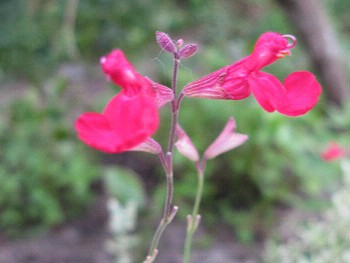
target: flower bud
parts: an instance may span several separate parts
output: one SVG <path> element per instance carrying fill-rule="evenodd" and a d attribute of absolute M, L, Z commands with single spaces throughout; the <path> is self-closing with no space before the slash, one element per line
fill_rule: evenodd
<path fill-rule="evenodd" d="M 178 140 L 175 144 L 176 147 L 180 153 L 189 159 L 194 162 L 196 162 L 199 160 L 199 156 L 197 151 L 190 138 L 182 129 L 178 124 L 176 128 L 176 132 L 178 139 Z"/>
<path fill-rule="evenodd" d="M 184 42 L 183 39 L 178 39 L 176 42 L 177 47 L 181 47 L 182 46 Z"/>
<path fill-rule="evenodd" d="M 181 57 L 186 58 L 190 57 L 194 55 L 198 49 L 198 45 L 194 43 L 191 43 L 186 45 L 179 51 L 179 55 L 180 59 Z"/>
<path fill-rule="evenodd" d="M 174 53 L 178 50 L 177 49 L 175 45 L 171 39 L 166 33 L 157 31 L 156 34 L 156 40 L 159 46 L 163 49 L 169 52 L 170 53 Z"/>

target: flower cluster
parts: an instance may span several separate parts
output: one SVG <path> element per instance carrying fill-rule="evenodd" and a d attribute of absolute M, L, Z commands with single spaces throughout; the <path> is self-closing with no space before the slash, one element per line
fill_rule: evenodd
<path fill-rule="evenodd" d="M 305 71 L 298 71 L 291 74 L 285 79 L 283 84 L 274 76 L 261 70 L 262 68 L 291 53 L 290 50 L 296 45 L 296 40 L 293 36 L 280 34 L 272 32 L 267 32 L 260 36 L 252 53 L 248 56 L 230 65 L 224 67 L 186 85 L 182 92 L 183 96 L 216 99 L 242 100 L 252 93 L 262 108 L 269 112 L 277 111 L 288 116 L 298 116 L 306 113 L 316 105 L 322 88 L 312 73 Z M 140 149 L 155 153 L 159 150 L 156 142 L 150 139 L 157 129 L 159 124 L 158 109 L 174 98 L 174 91 L 139 74 L 125 57 L 122 51 L 114 50 L 108 55 L 101 58 L 101 65 L 104 72 L 113 82 L 121 87 L 122 91 L 110 100 L 102 114 L 96 113 L 86 113 L 80 116 L 76 122 L 75 127 L 78 133 L 78 137 L 89 146 L 107 153 L 119 153 L 131 150 Z M 165 50 L 171 53 L 178 54 L 179 58 L 192 56 L 197 50 L 197 44 L 189 44 L 180 49 L 183 40 L 174 43 L 164 32 L 157 32 L 157 42 Z"/>
<path fill-rule="evenodd" d="M 171 90 L 139 74 L 133 67 L 125 57 L 122 51 L 118 50 L 114 50 L 108 55 L 101 58 L 101 65 L 104 72 L 113 82 L 122 88 L 121 92 L 115 96 L 109 101 L 102 114 L 96 113 L 85 113 L 78 118 L 75 125 L 79 138 L 88 145 L 94 148 L 107 153 L 118 153 L 130 150 L 136 147 L 143 148 L 150 148 L 150 152 L 154 151 L 154 147 L 147 146 L 154 141 L 148 141 L 150 137 L 157 129 L 159 124 L 158 109 L 173 98 L 173 94 Z M 147 144 L 142 146 L 143 143 Z"/>
<path fill-rule="evenodd" d="M 158 253 L 158 244 L 163 231 L 172 220 L 177 212 L 178 208 L 172 201 L 174 189 L 173 178 L 173 153 L 175 146 L 179 152 L 195 164 L 198 176 L 198 185 L 192 213 L 187 216 L 188 222 L 184 247 L 183 263 L 189 263 L 190 259 L 192 239 L 200 221 L 199 207 L 202 195 L 204 180 L 204 173 L 207 161 L 216 157 L 243 144 L 249 137 L 244 134 L 236 133 L 236 125 L 232 116 L 222 131 L 201 156 L 187 134 L 180 126 L 178 120 L 178 113 L 183 99 L 195 97 L 213 99 L 241 100 L 246 98 L 252 93 L 263 109 L 269 112 L 277 111 L 288 116 L 298 116 L 306 113 L 314 107 L 321 92 L 321 88 L 314 75 L 306 71 L 300 71 L 290 74 L 282 84 L 275 76 L 261 71 L 262 68 L 291 53 L 290 50 L 296 45 L 296 39 L 292 36 L 269 32 L 262 35 L 258 40 L 252 53 L 248 56 L 232 64 L 217 70 L 186 85 L 181 91 L 177 91 L 177 77 L 180 60 L 194 55 L 198 49 L 198 45 L 194 43 L 184 44 L 182 39 L 174 41 L 165 33 L 157 31 L 156 36 L 157 43 L 163 50 L 173 55 L 173 81 L 170 89 L 138 73 L 126 58 L 123 52 L 117 49 L 101 59 L 102 70 L 110 80 L 121 87 L 121 91 L 110 100 L 102 113 L 91 112 L 82 114 L 75 123 L 75 127 L 81 140 L 88 145 L 94 148 L 107 153 L 121 153 L 127 151 L 143 151 L 158 155 L 166 176 L 166 195 L 163 216 L 151 242 L 149 253 L 143 263 L 153 263 Z M 171 101 L 171 123 L 167 150 L 163 151 L 161 145 L 151 137 L 157 130 L 159 125 L 158 109 Z"/>

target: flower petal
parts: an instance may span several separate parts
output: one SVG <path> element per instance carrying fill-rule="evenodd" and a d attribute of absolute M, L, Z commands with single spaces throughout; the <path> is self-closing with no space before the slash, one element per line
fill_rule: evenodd
<path fill-rule="evenodd" d="M 252 74 L 249 79 L 249 83 L 253 93 L 258 102 L 266 111 L 271 112 L 275 110 L 287 116 L 299 116 L 305 114 L 314 107 L 322 90 L 314 75 L 306 71 L 299 71 L 291 74 L 284 80 L 284 87 L 275 76 L 264 72 L 259 72 Z"/>
<path fill-rule="evenodd" d="M 251 74 L 249 80 L 249 84 L 251 88 L 253 94 L 256 99 L 262 108 L 268 112 L 273 112 L 276 108 L 276 101 L 283 100 L 286 96 L 284 88 L 278 79 L 274 76 L 268 73 L 262 72 L 256 72 L 258 73 Z"/>
<path fill-rule="evenodd" d="M 285 79 L 284 83 L 284 87 L 286 91 L 287 98 L 279 103 L 277 110 L 281 113 L 290 116 L 297 116 L 302 115 L 306 113 L 313 108 L 318 101 L 319 95 L 321 94 L 322 90 L 320 85 L 317 81 L 315 77 L 312 73 L 305 71 L 299 71 L 291 74 Z"/>
<path fill-rule="evenodd" d="M 119 137 L 115 136 L 114 132 L 109 125 L 108 121 L 102 114 L 96 113 L 85 113 L 80 116 L 75 123 L 75 129 L 77 130 L 79 139 L 91 147 L 102 151 L 108 153 L 112 153 L 116 151 L 115 145 L 119 145 L 122 144 Z"/>
<path fill-rule="evenodd" d="M 137 136 L 146 137 L 137 142 L 134 146 L 143 141 L 157 130 L 159 122 L 158 113 L 156 106 L 152 97 L 149 97 L 142 94 L 130 97 L 123 94 L 123 92 L 110 100 L 105 109 L 103 114 L 105 115 L 109 122 L 112 128 L 119 133 L 122 138 L 139 137 Z M 145 134 L 143 136 L 140 134 Z"/>
<path fill-rule="evenodd" d="M 254 49 L 252 53 L 248 58 L 249 63 L 247 63 L 249 69 L 253 71 L 257 71 L 266 66 L 274 62 L 278 59 L 290 54 L 290 49 L 296 45 L 294 44 L 290 44 L 287 39 L 291 37 L 290 35 L 282 35 L 278 33 L 274 32 L 266 32 L 260 36 L 255 44 Z"/>
<path fill-rule="evenodd" d="M 123 87 L 133 81 L 134 78 L 136 78 L 135 74 L 136 72 L 132 65 L 127 59 L 122 51 L 118 49 L 115 49 L 107 55 L 102 57 L 100 61 L 102 69 L 107 76 L 116 84 Z"/>
<path fill-rule="evenodd" d="M 123 92 L 112 98 L 106 107 L 103 114 L 93 113 L 87 113 L 80 116 L 76 122 L 75 127 L 81 140 L 92 147 L 107 153 L 118 153 L 126 151 L 136 146 L 144 141 L 149 137 L 157 130 L 159 122 L 158 113 L 152 97 L 148 97 L 141 94 L 132 97 L 126 96 Z"/>

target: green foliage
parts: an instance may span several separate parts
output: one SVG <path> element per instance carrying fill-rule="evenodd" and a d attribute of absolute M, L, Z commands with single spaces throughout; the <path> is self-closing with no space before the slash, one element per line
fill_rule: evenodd
<path fill-rule="evenodd" d="M 345 263 L 350 261 L 350 244 L 349 240 L 350 230 L 350 208 L 349 204 L 350 192 L 350 165 L 348 161 L 343 162 L 343 177 L 335 192 L 331 197 L 331 205 L 326 211 L 318 215 L 318 220 L 313 220 L 309 219 L 301 225 L 298 225 L 293 233 L 286 241 L 282 241 L 270 239 L 267 243 L 264 255 L 264 262 L 269 263 L 277 262 L 286 263 L 313 262 L 326 263 L 330 262 Z"/>
<path fill-rule="evenodd" d="M 194 143 L 202 153 L 218 134 L 230 116 L 234 116 L 237 124 L 237 132 L 248 134 L 250 138 L 244 145 L 209 162 L 209 168 L 206 172 L 207 178 L 205 184 L 207 188 L 204 194 L 202 210 L 203 219 L 210 223 L 220 220 L 234 226 L 237 236 L 243 241 L 252 241 L 263 227 L 262 225 L 268 226 L 271 222 L 272 209 L 277 202 L 297 206 L 304 206 L 305 198 L 313 201 L 308 203 L 310 209 L 318 209 L 322 207 L 322 201 L 318 199 L 320 193 L 329 190 L 334 184 L 335 178 L 328 175 L 336 171 L 335 167 L 326 164 L 319 158 L 319 153 L 330 138 L 335 135 L 329 130 L 324 122 L 324 116 L 317 108 L 305 116 L 297 118 L 289 118 L 278 113 L 267 113 L 261 109 L 253 98 L 243 101 L 238 101 L 184 100 L 180 116 L 180 123 L 192 139 Z M 175 187 L 175 197 L 180 196 L 178 203 L 184 209 L 191 200 L 195 194 L 193 190 L 196 184 L 196 176 L 192 164 L 179 155 L 175 160 L 176 165 L 180 166 Z M 184 167 L 180 161 L 187 163 Z M 183 211 L 184 215 L 189 212 Z"/>
<path fill-rule="evenodd" d="M 325 122 L 323 114 L 316 110 L 301 118 L 294 119 L 264 112 L 253 99 L 241 101 L 217 101 L 185 99 L 180 117 L 180 123 L 202 153 L 217 135 L 231 115 L 237 120 L 238 132 L 248 134 L 250 138 L 243 146 L 208 163 L 203 206 L 204 220 L 212 221 L 219 219 L 238 227 L 244 225 L 242 233 L 237 233 L 243 241 L 253 239 L 253 233 L 247 233 L 261 218 L 263 213 L 271 209 L 273 204 L 281 202 L 302 206 L 302 197 L 316 197 L 327 186 L 332 184 L 333 178 L 329 176 L 335 168 L 319 161 L 318 153 L 329 139 L 337 138 L 338 132 L 347 130 L 348 115 L 334 111 L 329 113 L 331 122 Z M 192 59 L 183 61 L 179 76 L 179 88 L 196 78 L 239 59 L 250 52 L 258 35 L 265 31 L 278 31 L 284 33 L 293 33 L 293 27 L 272 1 L 254 0 L 227 1 L 195 0 L 188 1 L 134 0 L 80 0 L 74 29 L 76 42 L 81 58 L 97 61 L 98 57 L 117 47 L 123 49 L 132 62 L 141 62 L 136 68 L 142 73 L 154 75 L 151 58 L 161 59 L 158 78 L 169 84 L 171 75 L 171 60 L 155 46 L 154 32 L 158 30 L 167 32 L 176 39 L 181 37 L 186 41 L 196 41 L 200 46 L 199 52 Z M 63 221 L 62 204 L 70 206 L 85 201 L 86 187 L 97 172 L 86 159 L 85 146 L 76 146 L 71 137 L 71 125 L 67 126 L 62 116 L 67 109 L 51 102 L 39 107 L 38 100 L 16 102 L 1 121 L 1 131 L 0 176 L 6 178 L 0 187 L 7 206 L 0 218 L 5 218 L 2 224 L 13 226 L 39 222 L 39 217 L 46 213 L 45 221 L 53 223 Z M 0 80 L 5 76 L 24 76 L 32 80 L 42 80 L 60 62 L 71 59 L 59 47 L 67 1 L 37 1 L 5 0 L 0 2 L 0 62 Z M 175 203 L 182 207 L 179 213 L 185 215 L 193 197 L 196 178 L 193 166 L 180 156 L 174 156 L 177 169 L 175 184 Z M 291 71 L 308 68 L 308 58 L 299 44 L 293 51 L 294 56 L 274 64 L 268 69 L 281 79 Z M 332 14 L 336 14 L 343 31 L 349 32 L 347 10 L 350 4 L 345 0 L 337 0 L 330 6 Z M 113 178 L 112 173 L 105 178 L 112 181 L 111 185 L 128 184 L 124 176 Z M 23 200 L 37 204 L 36 209 L 28 211 L 30 206 L 21 206 Z M 156 136 L 161 142 L 167 136 L 160 130 Z M 168 120 L 163 119 L 162 126 L 168 125 Z M 156 196 L 163 196 L 160 190 L 156 190 Z M 316 208 L 320 206 L 317 200 L 312 204 Z M 187 165 L 180 164 L 183 160 Z M 76 194 L 80 197 L 72 198 Z"/>
<path fill-rule="evenodd" d="M 0 59 L 2 63 L 0 69 L 0 77 L 4 77 L 3 73 L 23 76 L 33 81 L 39 81 L 61 62 L 76 59 L 76 57 L 70 57 L 69 53 L 64 46 L 65 41 L 73 41 L 79 51 L 81 58 L 95 60 L 116 47 L 123 49 L 130 58 L 141 59 L 151 47 L 154 51 L 154 33 L 158 30 L 172 33 L 174 37 L 178 35 L 191 41 L 197 40 L 201 45 L 209 43 L 217 48 L 222 50 L 242 42 L 242 39 L 250 39 L 252 45 L 255 39 L 262 31 L 271 30 L 285 32 L 289 27 L 282 15 L 270 1 L 262 3 L 258 1 L 198 1 L 181 1 L 177 2 L 156 0 L 145 1 L 141 0 L 120 1 L 110 0 L 79 0 L 75 22 L 70 29 L 73 33 L 73 37 L 65 34 L 66 26 L 69 22 L 67 18 L 67 8 L 69 1 L 15 0 L 0 2 L 0 16 L 2 20 L 0 27 Z M 270 9 L 277 11 L 271 15 Z"/>
<path fill-rule="evenodd" d="M 2 61 L 0 71 L 13 74 L 25 76 L 32 80 L 38 80 L 40 74 L 48 73 L 47 68 L 53 67 L 54 55 L 50 47 L 58 27 L 57 14 L 58 10 L 54 8 L 49 3 L 42 13 L 36 13 L 30 4 L 33 1 L 20 1 L 2 1 L 0 4 L 0 15 L 1 19 L 0 32 L 1 36 L 0 41 L 0 60 Z"/>
<path fill-rule="evenodd" d="M 143 188 L 142 182 L 140 180 L 138 175 L 134 172 L 132 170 L 119 167 L 114 167 L 112 168 L 106 168 L 104 174 L 105 174 L 104 178 L 106 186 L 108 193 L 125 205 L 128 202 L 135 202 L 140 209 L 145 203 L 145 192 Z"/>
<path fill-rule="evenodd" d="M 92 199 L 91 184 L 101 171 L 87 159 L 86 149 L 77 141 L 72 133 L 71 123 L 67 123 L 65 119 L 64 110 L 67 105 L 63 105 L 61 99 L 57 94 L 44 102 L 40 100 L 37 93 L 34 91 L 25 97 L 15 100 L 7 106 L 2 105 L 0 124 L 0 142 L 1 146 L 0 159 L 0 214 L 0 229 L 11 236 L 21 234 L 25 229 L 38 230 L 59 224 L 80 214 Z"/>

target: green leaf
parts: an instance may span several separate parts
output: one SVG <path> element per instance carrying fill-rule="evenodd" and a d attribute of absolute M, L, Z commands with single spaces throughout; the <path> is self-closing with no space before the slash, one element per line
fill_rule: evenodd
<path fill-rule="evenodd" d="M 115 197 L 125 205 L 128 201 L 134 201 L 137 203 L 138 207 L 142 207 L 145 203 L 145 193 L 143 185 L 141 181 L 136 173 L 129 169 L 119 167 L 107 168 L 104 175 L 104 177 L 107 189 L 110 194 Z"/>

